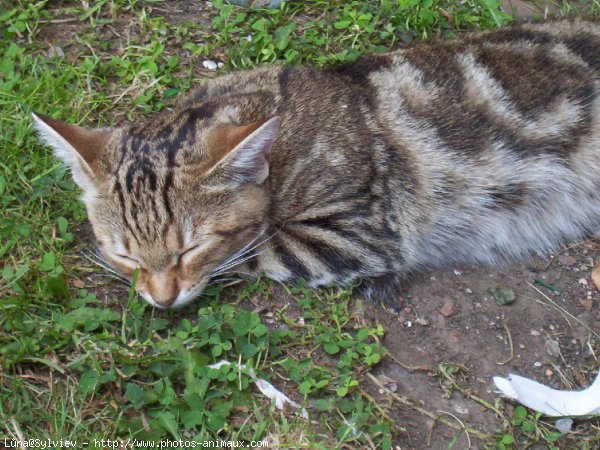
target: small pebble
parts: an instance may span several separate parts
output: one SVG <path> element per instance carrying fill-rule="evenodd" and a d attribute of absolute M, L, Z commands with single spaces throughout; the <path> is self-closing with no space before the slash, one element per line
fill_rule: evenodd
<path fill-rule="evenodd" d="M 587 286 L 588 284 L 588 283 L 587 279 L 583 278 L 580 278 L 578 281 L 579 284 Z"/>
<path fill-rule="evenodd" d="M 467 294 L 472 294 L 472 290 L 470 288 L 466 288 L 465 291 Z"/>
<path fill-rule="evenodd" d="M 573 419 L 569 418 L 560 418 L 562 419 L 558 419 L 555 423 L 556 427 L 560 433 L 564 434 L 570 432 L 572 428 L 573 424 Z"/>
<path fill-rule="evenodd" d="M 577 260 L 573 257 L 569 255 L 562 255 L 558 257 L 559 262 L 564 265 L 568 266 L 572 266 L 576 264 L 577 264 Z"/>
<path fill-rule="evenodd" d="M 460 414 L 464 415 L 468 414 L 469 411 L 468 408 L 464 407 L 465 406 L 456 405 L 455 407 L 454 405 L 454 410 Z"/>
<path fill-rule="evenodd" d="M 203 66 L 204 67 L 209 70 L 213 70 L 211 71 L 217 70 L 218 66 L 219 65 L 215 62 L 210 60 L 206 60 L 202 62 Z"/>
<path fill-rule="evenodd" d="M 515 301 L 515 295 L 514 291 L 508 288 L 504 288 L 496 286 L 497 287 L 492 287 L 488 289 L 488 293 L 491 294 L 494 299 L 495 303 L 499 306 L 509 305 Z"/>
<path fill-rule="evenodd" d="M 584 299 L 579 299 L 578 301 L 580 305 L 584 307 L 586 311 L 591 311 L 593 306 L 593 302 L 591 298 L 588 298 Z"/>
<path fill-rule="evenodd" d="M 458 343 L 461 341 L 461 337 L 460 333 L 456 330 L 455 329 L 451 329 L 450 332 L 450 336 L 452 340 L 454 343 Z"/>
<path fill-rule="evenodd" d="M 527 347 L 523 344 L 519 344 L 519 348 L 523 350 Z"/>
<path fill-rule="evenodd" d="M 533 336 L 540 336 L 541 333 L 539 331 L 535 330 L 531 330 L 530 334 Z"/>
<path fill-rule="evenodd" d="M 58 57 L 59 58 L 64 57 L 65 54 L 64 53 L 63 49 L 59 46 L 53 46 L 51 47 L 50 48 L 48 54 L 50 58 Z"/>
<path fill-rule="evenodd" d="M 409 320 L 405 322 L 405 325 L 407 328 L 411 328 L 413 324 L 412 325 L 412 321 Z"/>
<path fill-rule="evenodd" d="M 541 367 L 542 365 L 542 363 L 538 361 L 534 362 L 534 367 Z"/>
<path fill-rule="evenodd" d="M 454 314 L 455 313 L 454 304 L 453 300 L 449 298 L 444 298 L 444 303 L 442 307 L 439 311 L 443 316 L 448 317 Z"/>
<path fill-rule="evenodd" d="M 595 266 L 593 258 L 589 257 L 585 258 L 585 261 L 584 261 L 587 266 L 591 267 Z"/>
<path fill-rule="evenodd" d="M 417 318 L 415 321 L 416 324 L 423 326 L 428 326 L 430 322 L 427 319 L 423 318 Z"/>

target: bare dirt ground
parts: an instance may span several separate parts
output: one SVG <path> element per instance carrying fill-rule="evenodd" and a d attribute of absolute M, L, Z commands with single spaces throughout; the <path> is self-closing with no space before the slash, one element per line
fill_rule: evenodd
<path fill-rule="evenodd" d="M 493 405 L 496 394 L 491 376 L 516 373 L 560 389 L 573 389 L 587 386 L 592 380 L 591 368 L 599 363 L 594 351 L 598 351 L 600 342 L 596 333 L 600 333 L 600 297 L 590 278 L 590 271 L 600 255 L 600 249 L 590 241 L 569 248 L 557 254 L 498 269 L 461 267 L 421 274 L 410 287 L 402 301 L 403 311 L 397 316 L 380 309 L 373 308 L 372 317 L 383 324 L 387 332 L 384 344 L 392 356 L 375 371 L 397 383 L 399 393 L 410 397 L 427 410 L 440 414 L 447 413 L 481 431 L 492 433 L 501 422 L 491 409 L 482 406 L 475 398 L 481 398 Z M 419 448 L 428 443 L 434 448 L 445 448 L 456 432 L 414 413 L 398 407 L 396 418 L 408 429 L 403 441 L 405 446 Z M 498 306 L 489 291 L 497 286 L 514 291 L 515 300 L 511 305 Z M 438 370 L 440 364 L 459 370 L 448 379 Z M 467 448 L 468 443 L 464 434 L 457 444 L 457 448 Z M 584 428 L 590 425 L 582 422 L 577 426 Z"/>

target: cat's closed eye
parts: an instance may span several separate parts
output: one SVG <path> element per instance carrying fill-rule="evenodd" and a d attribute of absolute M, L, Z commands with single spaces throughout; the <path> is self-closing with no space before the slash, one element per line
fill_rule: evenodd
<path fill-rule="evenodd" d="M 140 266 L 142 265 L 140 261 L 137 259 L 131 256 L 119 254 L 116 254 L 115 256 L 121 259 L 127 261 L 125 262 L 136 264 L 134 265 Z"/>
<path fill-rule="evenodd" d="M 185 264 L 195 257 L 198 252 L 202 250 L 203 247 L 202 244 L 196 244 L 180 252 L 177 257 L 177 265 Z"/>

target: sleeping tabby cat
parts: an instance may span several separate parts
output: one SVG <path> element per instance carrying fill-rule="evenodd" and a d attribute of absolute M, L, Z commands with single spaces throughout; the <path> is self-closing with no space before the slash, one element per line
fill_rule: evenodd
<path fill-rule="evenodd" d="M 287 283 L 303 278 L 309 286 L 350 283 L 361 278 L 365 294 L 393 301 L 400 282 L 410 271 L 453 263 L 496 263 L 551 249 L 561 243 L 591 235 L 600 225 L 600 24 L 592 21 L 563 21 L 513 27 L 447 40 L 422 41 L 393 53 L 376 55 L 321 71 L 306 67 L 272 67 L 237 73 L 206 82 L 169 110 L 150 118 L 112 129 L 90 130 L 39 115 L 33 115 L 41 137 L 71 169 L 73 178 L 83 190 L 83 199 L 104 257 L 127 277 L 140 267 L 137 290 L 149 303 L 162 308 L 183 306 L 199 295 L 211 278 L 232 273 L 259 274 Z"/>

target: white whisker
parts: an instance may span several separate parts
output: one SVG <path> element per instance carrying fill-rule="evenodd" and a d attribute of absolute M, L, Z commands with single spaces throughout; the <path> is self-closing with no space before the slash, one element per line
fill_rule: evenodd
<path fill-rule="evenodd" d="M 218 273 L 219 275 L 226 274 L 237 274 L 244 275 L 250 277 L 254 277 L 255 275 L 248 272 L 235 270 L 230 270 L 232 271 L 227 270 L 225 271 L 221 271 Z"/>
<path fill-rule="evenodd" d="M 225 271 L 240 264 L 241 264 L 258 256 L 266 251 L 266 249 L 260 252 L 241 258 L 231 262 L 230 264 L 225 267 L 224 267 L 218 271 L 212 272 L 211 277 L 220 275 L 221 274 Z"/>
<path fill-rule="evenodd" d="M 225 282 L 232 281 L 243 281 L 238 278 L 229 277 L 223 278 L 212 280 L 205 285 L 208 286 L 218 284 Z"/>
<path fill-rule="evenodd" d="M 111 273 L 99 273 L 94 275 L 101 278 L 106 278 L 110 280 L 115 280 L 127 286 L 130 286 L 130 281 L 122 278 L 122 277 L 116 275 Z"/>
<path fill-rule="evenodd" d="M 256 243 L 257 238 L 264 234 L 265 230 L 262 232 L 255 238 L 245 246 L 230 257 L 222 263 L 219 267 L 214 269 L 217 270 L 224 266 L 229 264 L 233 261 L 246 255 L 258 247 L 264 244 L 273 238 L 280 230 L 278 229 L 273 233 L 260 242 Z"/>
<path fill-rule="evenodd" d="M 264 244 L 273 238 L 280 230 L 278 228 L 276 231 L 260 242 L 252 245 L 256 240 L 256 238 L 240 250 L 230 257 L 226 259 L 223 263 L 213 269 L 211 276 L 215 276 L 222 272 L 251 259 L 263 253 L 265 251 L 254 254 L 248 257 L 245 256 L 251 251 L 255 249 Z M 258 235 L 264 234 L 264 231 Z M 253 245 L 250 247 L 248 246 Z"/>
<path fill-rule="evenodd" d="M 256 234 L 256 236 L 243 247 L 234 254 L 234 255 L 238 255 L 246 253 L 246 252 L 251 250 L 252 249 L 248 247 L 251 247 L 260 237 L 264 235 L 268 228 L 265 228 Z"/>
<path fill-rule="evenodd" d="M 93 263 L 93 264 L 102 268 L 108 272 L 114 277 L 127 284 L 131 283 L 128 279 L 121 274 L 114 268 L 103 258 L 99 254 L 92 252 L 83 252 L 82 255 L 89 261 Z"/>
<path fill-rule="evenodd" d="M 229 257 L 218 266 L 214 270 L 216 271 L 220 269 L 231 261 L 243 256 L 247 253 L 268 240 L 270 237 L 254 246 L 251 246 L 266 232 L 266 228 L 259 233 L 247 244 L 239 250 Z"/>

